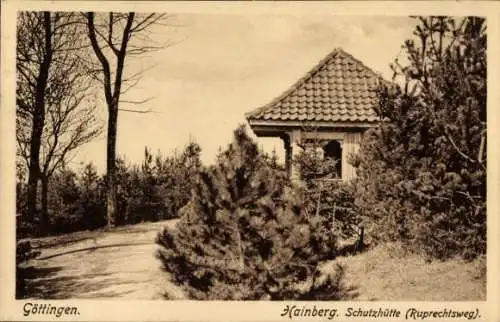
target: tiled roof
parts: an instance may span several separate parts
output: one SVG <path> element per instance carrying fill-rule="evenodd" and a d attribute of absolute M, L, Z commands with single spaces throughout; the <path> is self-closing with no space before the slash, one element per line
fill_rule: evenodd
<path fill-rule="evenodd" d="M 369 123 L 376 122 L 378 118 L 373 109 L 377 101 L 376 91 L 380 76 L 362 63 L 338 47 L 315 66 L 312 70 L 299 80 L 289 89 L 268 104 L 249 113 L 246 116 L 250 124 L 261 121 L 268 122 L 317 122 L 326 123 L 344 122 Z"/>

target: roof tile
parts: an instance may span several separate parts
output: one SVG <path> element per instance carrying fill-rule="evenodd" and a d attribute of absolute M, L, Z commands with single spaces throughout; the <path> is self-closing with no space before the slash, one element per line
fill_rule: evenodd
<path fill-rule="evenodd" d="M 378 120 L 374 110 L 377 99 L 376 90 L 379 76 L 370 69 L 341 49 L 336 49 L 331 53 L 287 91 L 268 104 L 247 114 L 248 121 L 268 120 L 291 121 L 299 120 L 320 121 L 331 121 L 374 122 Z"/>

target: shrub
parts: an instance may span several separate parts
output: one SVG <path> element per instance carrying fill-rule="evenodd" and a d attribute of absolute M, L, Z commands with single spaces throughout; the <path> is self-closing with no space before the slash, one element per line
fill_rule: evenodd
<path fill-rule="evenodd" d="M 196 178 L 201 167 L 201 147 L 196 143 L 191 141 L 184 149 L 180 155 L 174 154 L 173 156 L 163 159 L 157 156 L 156 163 L 156 171 L 160 182 L 158 193 L 162 195 L 165 208 L 164 219 L 177 218 L 179 210 L 188 203 L 191 198 L 191 193 L 195 183 Z"/>
<path fill-rule="evenodd" d="M 49 183 L 48 194 L 48 209 L 50 217 L 50 230 L 52 234 L 58 234 L 67 233 L 80 230 L 82 217 L 79 211 L 80 207 L 79 203 L 81 191 L 78 182 L 78 175 L 70 169 L 61 169 L 59 172 L 55 173 Z"/>
<path fill-rule="evenodd" d="M 28 240 L 21 240 L 16 243 L 16 261 L 17 265 L 19 265 L 25 262 L 35 258 L 39 256 L 40 255 L 40 251 L 34 250 L 30 241 Z"/>
<path fill-rule="evenodd" d="M 121 178 L 121 197 L 126 223 L 136 223 L 142 221 L 156 221 L 166 219 L 176 218 L 180 209 L 190 200 L 194 181 L 201 165 L 200 155 L 201 149 L 197 143 L 192 142 L 188 144 L 180 154 L 175 153 L 171 156 L 164 157 L 160 154 L 154 157 L 146 147 L 145 151 L 144 160 L 140 168 L 136 167 L 124 169 Z"/>
<path fill-rule="evenodd" d="M 484 18 L 468 17 L 458 21 L 448 17 L 421 18 L 415 30 L 416 40 L 409 40 L 404 44 L 409 63 L 405 66 L 394 64 L 395 75 L 403 78 L 405 86 L 401 88 L 382 88 L 379 94 L 380 102 L 377 112 L 383 121 L 379 127 L 367 133 L 357 159 L 358 173 L 356 204 L 372 225 L 373 233 L 384 239 L 403 242 L 406 247 L 423 252 L 432 258 L 445 259 L 456 256 L 473 258 L 486 252 L 486 31 Z"/>
<path fill-rule="evenodd" d="M 29 260 L 34 259 L 40 255 L 40 251 L 34 250 L 30 241 L 28 240 L 18 240 L 16 244 L 16 298 L 23 298 L 26 292 L 26 282 L 27 276 L 25 268 L 23 264 Z"/>
<path fill-rule="evenodd" d="M 358 229 L 355 227 L 362 222 L 354 203 L 354 186 L 348 182 L 341 181 L 337 176 L 337 164 L 338 160 L 328 157 L 324 158 L 317 147 L 309 144 L 308 148 L 299 153 L 294 160 L 294 162 L 298 168 L 305 196 L 305 211 L 308 216 L 317 216 L 323 223 L 325 230 L 325 234 L 334 234 L 345 239 L 349 239 L 354 236 L 357 236 Z"/>
<path fill-rule="evenodd" d="M 21 238 L 28 237 L 33 226 L 33 222 L 27 222 L 25 214 L 27 209 L 26 205 L 27 197 L 27 191 L 26 184 L 19 180 L 16 184 L 16 235 L 18 239 Z"/>
<path fill-rule="evenodd" d="M 337 299 L 340 293 L 339 277 L 322 278 L 317 266 L 323 258 L 322 254 L 335 251 L 336 240 L 333 235 L 320 232 L 323 228 L 320 221 L 306 216 L 303 210 L 303 195 L 291 186 L 284 172 L 272 168 L 246 133 L 243 126 L 234 132 L 234 140 L 225 152 L 220 153 L 217 164 L 201 171 L 196 182 L 192 199 L 182 210 L 181 220 L 174 231 L 165 230 L 158 235 L 157 243 L 161 246 L 157 254 L 166 271 L 170 272 L 175 281 L 183 285 L 189 296 L 195 299 L 217 300 L 304 299 Z"/>
<path fill-rule="evenodd" d="M 77 181 L 79 188 L 79 197 L 77 202 L 78 206 L 77 211 L 77 215 L 79 218 L 79 226 L 83 229 L 96 229 L 107 225 L 105 197 L 105 183 L 102 177 L 98 175 L 96 167 L 91 163 L 84 166 Z"/>
<path fill-rule="evenodd" d="M 300 178 L 306 186 L 312 186 L 319 180 L 339 179 L 336 171 L 339 160 L 329 157 L 323 157 L 323 154 L 319 151 L 320 147 L 311 144 L 303 147 L 306 147 L 295 157 L 293 161 L 299 170 Z"/>

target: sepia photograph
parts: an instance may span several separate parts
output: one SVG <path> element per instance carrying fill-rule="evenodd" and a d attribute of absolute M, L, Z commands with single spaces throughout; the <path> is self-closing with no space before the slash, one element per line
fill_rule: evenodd
<path fill-rule="evenodd" d="M 3 105 L 15 115 L 11 166 L 16 168 L 12 195 L 15 213 L 15 299 L 25 301 L 21 315 L 56 317 L 80 313 L 51 300 L 235 301 L 323 301 L 313 303 L 383 301 L 487 301 L 487 182 L 488 176 L 487 59 L 489 20 L 481 15 L 428 15 L 338 14 L 329 11 L 299 12 L 168 10 L 94 8 L 62 9 L 56 7 L 15 11 L 15 66 L 8 66 L 13 76 L 12 101 L 16 106 Z M 323 317 L 390 318 L 400 316 L 385 306 L 375 311 L 354 305 L 342 313 L 325 308 Z M 274 319 L 315 316 L 311 308 L 282 304 Z M 480 318 L 480 311 L 465 312 L 442 308 L 439 318 Z M 410 317 L 426 318 L 416 311 Z"/>

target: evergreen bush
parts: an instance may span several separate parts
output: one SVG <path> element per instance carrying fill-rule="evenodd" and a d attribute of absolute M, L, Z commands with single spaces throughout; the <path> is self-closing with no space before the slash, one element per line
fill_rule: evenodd
<path fill-rule="evenodd" d="M 338 272 L 336 276 L 323 277 L 317 267 L 326 252 L 335 252 L 336 240 L 332 234 L 324 234 L 321 220 L 305 216 L 303 194 L 292 186 L 284 172 L 273 168 L 247 135 L 244 126 L 234 131 L 234 139 L 228 149 L 219 154 L 216 165 L 201 170 L 196 182 L 192 199 L 183 209 L 180 221 L 172 232 L 165 230 L 158 235 L 157 243 L 161 246 L 157 254 L 166 271 L 170 272 L 174 280 L 183 286 L 190 298 L 206 300 L 228 300 L 337 299 L 342 296 L 340 283 L 342 272 Z"/>
<path fill-rule="evenodd" d="M 78 181 L 78 174 L 70 169 L 64 168 L 54 174 L 49 184 L 48 199 L 48 209 L 50 216 L 50 232 L 53 234 L 59 234 L 68 233 L 84 229 L 81 226 L 82 220 L 82 216 L 80 204 L 81 190 Z"/>
<path fill-rule="evenodd" d="M 298 167 L 301 180 L 301 186 L 305 194 L 305 211 L 308 216 L 315 216 L 322 222 L 325 229 L 324 234 L 333 234 L 343 239 L 344 242 L 350 241 L 354 238 L 359 239 L 359 226 L 362 222 L 362 218 L 354 202 L 355 198 L 355 188 L 352 183 L 343 181 L 338 176 L 338 167 L 337 163 L 341 161 L 330 157 L 324 157 L 320 146 L 315 144 L 308 144 L 306 148 L 297 155 L 294 160 L 295 165 Z"/>
<path fill-rule="evenodd" d="M 78 206 L 77 213 L 79 220 L 81 229 L 88 229 L 90 230 L 99 228 L 107 225 L 105 197 L 105 183 L 102 177 L 98 175 L 96 167 L 91 163 L 84 166 L 78 178 L 77 183 L 79 187 L 79 197 L 77 202 Z"/>
<path fill-rule="evenodd" d="M 402 80 L 404 86 L 392 88 L 386 87 L 379 92 L 380 102 L 377 112 L 382 122 L 379 127 L 366 133 L 360 152 L 355 162 L 358 167 L 357 193 L 356 204 L 370 222 L 372 233 L 385 240 L 401 241 L 410 249 L 423 252 L 432 258 L 446 259 L 455 256 L 470 258 L 486 253 L 486 27 L 484 19 L 475 17 L 459 19 L 448 17 L 426 17 L 419 20 L 414 33 L 416 39 L 408 40 L 403 47 L 407 54 L 408 64 L 404 66 L 397 62 L 393 67 L 396 77 Z"/>

